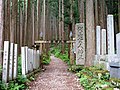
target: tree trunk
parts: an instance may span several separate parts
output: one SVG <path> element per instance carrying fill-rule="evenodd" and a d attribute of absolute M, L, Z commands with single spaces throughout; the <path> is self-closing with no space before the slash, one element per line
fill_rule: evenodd
<path fill-rule="evenodd" d="M 27 4 L 26 0 L 24 0 L 24 23 L 23 21 L 24 25 L 23 23 L 24 35 L 24 45 L 27 45 Z"/>
<path fill-rule="evenodd" d="M 61 0 L 59 0 L 59 40 L 61 40 L 61 34 L 62 36 L 61 31 Z"/>
<path fill-rule="evenodd" d="M 27 39 L 26 37 L 27 43 L 27 44 L 29 48 L 32 47 L 32 28 L 33 22 L 32 21 L 31 8 L 32 10 L 31 6 L 32 2 L 31 4 L 31 0 L 28 0 L 27 14 L 27 31 L 26 35 Z"/>
<path fill-rule="evenodd" d="M 94 22 L 94 11 L 93 4 L 93 0 L 87 0 L 86 3 L 86 38 L 87 40 L 86 45 L 87 43 L 86 48 L 86 59 L 85 66 L 89 66 L 93 65 L 93 62 L 95 54 L 95 37 Z"/>
<path fill-rule="evenodd" d="M 98 21 L 98 0 L 95 0 L 95 28 L 98 24 L 99 26 Z"/>
<path fill-rule="evenodd" d="M 42 1 L 38 0 L 38 39 L 40 39 L 40 35 L 41 29 L 40 31 L 41 27 L 41 2 Z"/>
<path fill-rule="evenodd" d="M 4 23 L 4 40 L 9 41 L 10 39 L 10 25 L 11 19 L 10 21 L 11 16 L 10 18 L 11 14 L 10 9 L 10 2 L 12 1 L 8 0 L 3 1 L 6 2 L 3 4 L 5 4 L 4 8 L 5 6 L 4 16 L 4 20 L 5 18 Z"/>
<path fill-rule="evenodd" d="M 0 0 L 0 66 L 2 63 L 2 57 L 3 45 L 3 12 L 4 14 L 3 5 L 3 1 L 5 0 Z"/>
<path fill-rule="evenodd" d="M 46 30 L 45 26 L 46 28 L 45 23 L 46 25 L 46 0 L 44 0 L 43 3 L 43 37 L 44 41 L 46 36 L 45 34 Z"/>
<path fill-rule="evenodd" d="M 118 14 L 119 26 L 119 33 L 120 31 L 120 0 L 118 0 Z"/>
<path fill-rule="evenodd" d="M 23 32 L 24 34 L 23 29 L 23 18 L 22 7 L 20 5 L 19 9 L 20 7 L 19 11 L 20 9 L 19 13 L 20 11 L 19 16 L 19 23 L 20 21 L 19 25 L 20 23 L 19 29 L 20 27 L 19 31 L 20 30 L 19 32 L 21 33 L 17 33 L 20 35 L 20 48 L 23 44 L 23 39 L 24 41 Z"/>
<path fill-rule="evenodd" d="M 10 41 L 14 43 L 16 43 L 17 39 L 17 15 L 18 13 L 17 12 L 18 8 L 17 10 L 18 6 L 18 1 L 17 0 L 13 0 L 12 3 L 12 13 L 11 20 L 11 24 L 10 37 Z"/>
<path fill-rule="evenodd" d="M 105 27 L 105 17 L 106 19 L 105 14 L 105 0 L 98 0 L 99 8 L 98 12 L 99 14 L 98 13 L 99 17 L 98 16 L 99 20 L 98 19 L 99 23 L 100 26 L 102 26 L 100 27 L 104 29 Z"/>
<path fill-rule="evenodd" d="M 64 36 L 65 31 L 64 33 L 64 0 L 62 0 L 62 41 L 65 41 L 64 40 L 65 37 Z M 64 48 L 65 50 L 64 42 L 63 42 L 62 43 L 62 51 L 63 55 L 65 53 L 64 50 L 65 52 Z"/>
<path fill-rule="evenodd" d="M 31 36 L 32 40 L 32 45 L 34 45 L 34 41 L 36 40 L 37 36 L 38 36 L 36 32 L 37 30 L 37 19 L 36 15 L 37 17 L 35 10 L 36 8 L 34 7 L 36 7 L 34 2 L 32 2 L 31 15 L 31 17 L 32 21 L 31 19 L 32 23 L 31 21 L 32 25 L 32 29 L 31 27 L 32 30 L 32 34 L 31 32 L 32 38 Z"/>
<path fill-rule="evenodd" d="M 79 11 L 80 23 L 84 23 L 84 0 L 78 0 L 78 5 Z"/>

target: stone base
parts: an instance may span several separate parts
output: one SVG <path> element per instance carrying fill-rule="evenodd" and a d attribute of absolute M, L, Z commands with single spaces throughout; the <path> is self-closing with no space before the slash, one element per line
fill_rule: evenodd
<path fill-rule="evenodd" d="M 115 64 L 115 62 L 111 62 L 110 65 L 110 77 L 117 78 L 119 78 L 120 80 L 120 62 L 116 62 Z"/>
<path fill-rule="evenodd" d="M 108 70 L 109 66 L 108 68 L 109 64 L 107 60 L 107 55 L 95 55 L 94 66 L 96 66 L 103 69 Z"/>

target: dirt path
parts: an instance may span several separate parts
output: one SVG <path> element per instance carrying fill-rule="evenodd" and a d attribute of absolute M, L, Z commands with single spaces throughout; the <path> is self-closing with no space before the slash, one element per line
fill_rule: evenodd
<path fill-rule="evenodd" d="M 36 81 L 32 82 L 29 90 L 83 90 L 79 83 L 78 78 L 73 74 L 67 71 L 67 67 L 68 68 L 66 64 L 64 62 L 57 58 L 53 56 L 51 56 L 51 61 L 50 65 L 46 66 L 46 71 L 41 73 L 38 77 Z"/>

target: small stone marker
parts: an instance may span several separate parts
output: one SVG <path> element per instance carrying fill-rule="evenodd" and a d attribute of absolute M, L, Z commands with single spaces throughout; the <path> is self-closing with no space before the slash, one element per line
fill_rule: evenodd
<path fill-rule="evenodd" d="M 117 34 L 116 35 L 116 42 L 117 54 L 118 58 L 120 58 L 120 33 L 119 33 Z"/>
<path fill-rule="evenodd" d="M 34 52 L 32 48 L 31 50 L 31 69 L 33 72 L 33 64 L 34 56 L 33 58 L 34 53 L 32 52 Z"/>
<path fill-rule="evenodd" d="M 22 65 L 22 75 L 25 76 L 26 76 L 26 47 L 21 47 L 21 53 Z"/>
<path fill-rule="evenodd" d="M 25 53 L 26 57 L 25 56 L 26 60 L 25 58 L 26 64 L 25 62 L 26 66 L 26 75 L 28 72 L 28 63 L 29 65 L 28 58 L 28 47 L 26 45 L 25 49 Z"/>
<path fill-rule="evenodd" d="M 106 30 L 104 29 L 102 29 L 102 43 L 101 41 L 102 45 L 102 52 L 101 50 L 102 54 L 102 55 L 106 55 Z"/>
<path fill-rule="evenodd" d="M 31 52 L 30 54 L 31 50 L 31 49 L 28 48 L 28 53 L 27 54 L 28 58 L 27 62 L 28 60 L 28 71 L 31 71 Z"/>
<path fill-rule="evenodd" d="M 108 38 L 108 55 L 114 55 L 115 54 L 114 41 L 114 24 L 113 15 L 108 15 L 107 18 L 107 32 L 108 36 L 107 34 Z"/>
<path fill-rule="evenodd" d="M 101 27 L 100 26 L 96 26 L 96 55 L 100 55 L 100 34 L 101 36 L 100 32 L 101 34 L 100 30 L 101 32 Z"/>
<path fill-rule="evenodd" d="M 8 66 L 9 52 L 9 41 L 4 41 L 4 50 L 3 63 L 3 67 L 2 80 L 3 81 L 6 83 L 8 79 L 7 80 L 8 76 Z"/>
<path fill-rule="evenodd" d="M 12 43 L 10 43 L 10 53 L 9 66 L 9 80 L 12 80 L 13 78 L 13 63 L 14 51 L 14 44 Z"/>
<path fill-rule="evenodd" d="M 37 68 L 39 68 L 40 64 L 40 52 L 41 51 L 37 50 Z"/>
<path fill-rule="evenodd" d="M 76 26 L 75 30 L 76 28 L 76 64 L 79 65 L 84 65 L 85 63 L 85 38 L 84 27 L 84 23 L 77 23 Z"/>
<path fill-rule="evenodd" d="M 36 69 L 36 50 L 34 50 L 34 58 L 33 65 L 33 69 Z"/>
<path fill-rule="evenodd" d="M 17 76 L 17 72 L 18 66 L 17 68 L 18 64 L 17 61 L 18 63 L 18 45 L 16 44 L 14 44 L 14 72 L 13 77 L 15 80 Z"/>

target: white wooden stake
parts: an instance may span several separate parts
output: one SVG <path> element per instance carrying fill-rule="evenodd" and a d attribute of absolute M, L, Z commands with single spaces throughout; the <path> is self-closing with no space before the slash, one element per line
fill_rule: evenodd
<path fill-rule="evenodd" d="M 13 78 L 16 79 L 17 75 L 18 63 L 18 45 L 16 43 L 14 46 L 14 69 Z"/>
<path fill-rule="evenodd" d="M 12 43 L 10 43 L 10 53 L 9 66 L 9 80 L 12 80 L 13 78 L 13 63 L 14 51 L 14 44 Z"/>
<path fill-rule="evenodd" d="M 4 50 L 3 63 L 3 67 L 2 80 L 3 81 L 6 83 L 8 79 L 7 80 L 8 76 L 8 66 L 9 52 L 9 41 L 4 41 Z"/>
<path fill-rule="evenodd" d="M 25 76 L 26 76 L 26 47 L 21 47 L 21 53 L 22 65 L 22 75 Z"/>

